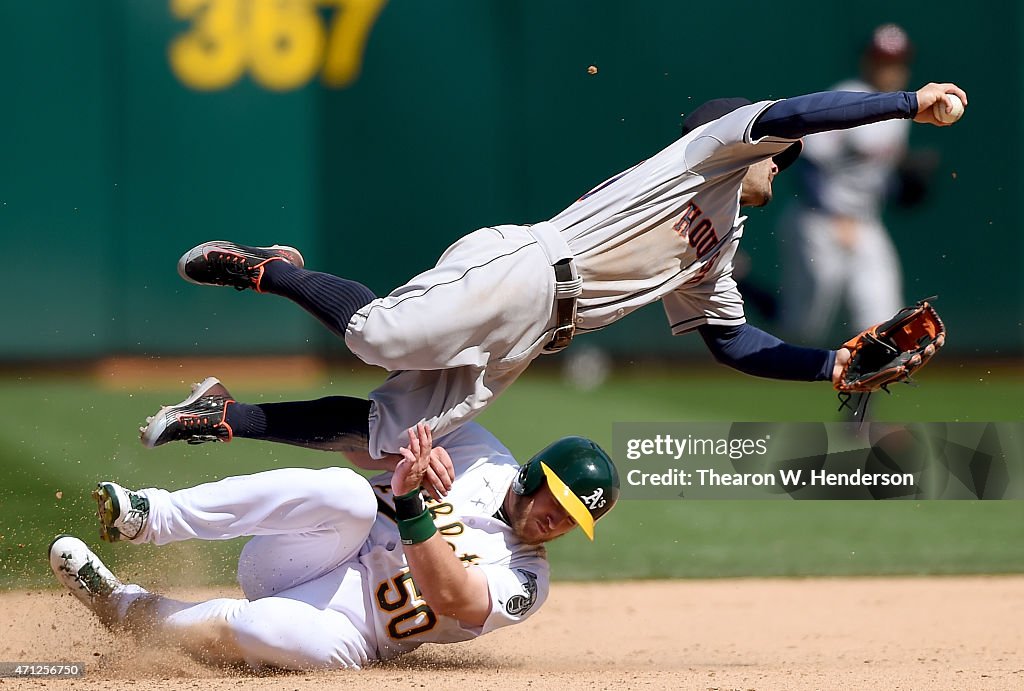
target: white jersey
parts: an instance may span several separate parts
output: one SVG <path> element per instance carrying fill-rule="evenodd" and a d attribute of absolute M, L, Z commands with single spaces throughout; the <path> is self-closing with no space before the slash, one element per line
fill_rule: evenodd
<path fill-rule="evenodd" d="M 267 666 L 289 669 L 356 668 L 412 650 L 422 644 L 463 641 L 526 619 L 542 605 L 549 592 L 549 570 L 544 547 L 521 544 L 507 525 L 494 517 L 519 467 L 507 449 L 479 425 L 470 424 L 434 441 L 448 450 L 457 476 L 445 501 L 428 504 L 439 532 L 467 567 L 481 569 L 487 580 L 491 612 L 481 627 L 467 626 L 454 619 L 437 615 L 424 603 L 410 575 L 395 521 L 389 474 L 379 475 L 370 482 L 348 468 L 286 468 L 230 478 L 172 492 L 152 487 L 138 493 L 148 501 L 149 514 L 144 528 L 133 541 L 161 544 L 190 539 L 220 540 L 250 535 L 239 559 L 238 580 L 245 599 L 220 598 L 202 603 L 184 603 L 162 599 L 159 624 L 174 640 L 185 641 L 198 634 L 201 645 L 209 645 L 211 631 L 230 636 L 243 661 L 256 668 Z M 131 598 L 146 592 L 136 587 Z"/>
<path fill-rule="evenodd" d="M 494 517 L 519 466 L 510 453 L 494 436 L 477 424 L 468 424 L 434 442 L 446 449 L 452 458 L 456 479 L 445 501 L 427 503 L 438 531 L 468 568 L 480 568 L 486 575 L 491 602 L 491 612 L 482 627 L 467 626 L 452 618 L 435 615 L 419 595 L 406 562 L 395 521 L 390 472 L 377 476 L 370 480 L 380 506 L 380 512 L 359 559 L 366 569 L 364 588 L 368 589 L 380 659 L 387 659 L 410 651 L 424 643 L 449 643 L 467 640 L 504 626 L 521 622 L 541 606 L 549 591 L 549 568 L 544 547 L 519 543 L 508 525 Z"/>
<path fill-rule="evenodd" d="M 750 132 L 754 120 L 774 101 L 762 101 L 736 110 L 687 134 L 659 153 L 597 187 L 550 221 L 562 232 L 572 252 L 583 281 L 583 292 L 578 304 L 578 330 L 584 332 L 602 328 L 646 304 L 663 299 L 673 333 L 683 333 L 703 324 L 743 324 L 742 300 L 732 277 L 732 260 L 742 233 L 745 218 L 739 215 L 740 184 L 748 166 L 785 150 L 794 140 L 768 137 L 753 141 Z"/>

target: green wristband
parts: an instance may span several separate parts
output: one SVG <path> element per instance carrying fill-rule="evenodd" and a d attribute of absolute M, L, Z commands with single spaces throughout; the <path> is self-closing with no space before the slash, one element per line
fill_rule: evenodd
<path fill-rule="evenodd" d="M 399 519 L 397 522 L 402 545 L 409 545 L 421 543 L 426 541 L 436 533 L 436 527 L 429 511 L 424 510 L 421 514 L 415 517 L 407 519 Z"/>

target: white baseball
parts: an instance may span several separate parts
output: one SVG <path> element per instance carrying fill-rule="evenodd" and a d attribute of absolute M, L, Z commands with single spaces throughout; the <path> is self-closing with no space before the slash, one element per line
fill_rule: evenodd
<path fill-rule="evenodd" d="M 933 113 L 935 117 L 939 122 L 948 124 L 958 121 L 964 113 L 964 106 L 959 97 L 953 94 L 944 94 L 951 108 L 951 112 L 947 112 L 946 105 L 946 101 L 942 100 L 937 101 L 933 106 Z"/>

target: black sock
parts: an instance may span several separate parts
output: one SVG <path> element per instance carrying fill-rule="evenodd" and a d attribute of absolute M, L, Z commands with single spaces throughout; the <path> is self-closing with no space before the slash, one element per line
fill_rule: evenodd
<path fill-rule="evenodd" d="M 234 437 L 264 440 L 329 451 L 366 450 L 369 435 L 368 424 L 370 405 L 369 400 L 340 396 L 333 396 L 310 401 L 274 403 L 254 405 L 234 402 L 227 405 L 225 421 L 232 429 Z"/>
<path fill-rule="evenodd" d="M 265 264 L 259 290 L 291 299 L 319 320 L 334 333 L 343 339 L 349 321 L 354 313 L 377 297 L 362 283 L 328 274 L 301 269 L 285 261 L 272 261 Z"/>

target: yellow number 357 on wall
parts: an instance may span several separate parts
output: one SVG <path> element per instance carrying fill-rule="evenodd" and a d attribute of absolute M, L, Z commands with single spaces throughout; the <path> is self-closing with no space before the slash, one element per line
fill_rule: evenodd
<path fill-rule="evenodd" d="M 218 90 L 231 86 L 248 71 L 255 82 L 268 89 L 282 91 L 299 88 L 309 82 L 320 69 L 323 82 L 330 87 L 345 87 L 358 77 L 369 32 L 387 0 L 171 0 L 171 9 L 175 17 L 192 22 L 189 30 L 174 38 L 169 48 L 170 65 L 181 83 L 199 90 Z M 321 10 L 333 11 L 328 19 Z"/>

